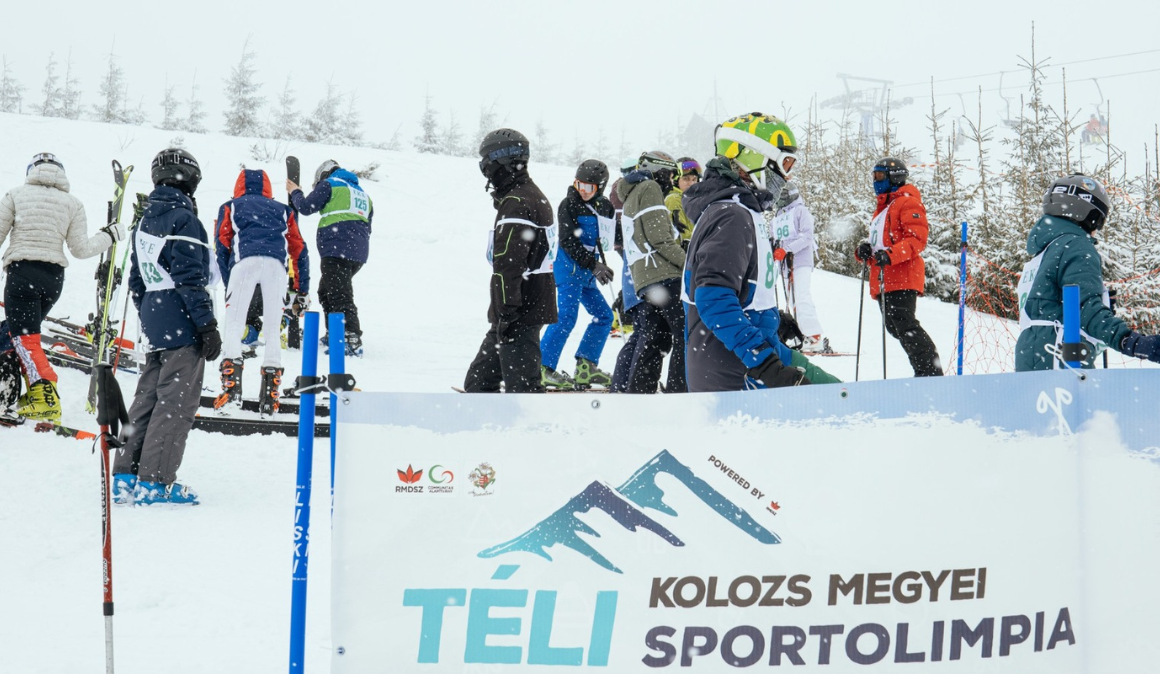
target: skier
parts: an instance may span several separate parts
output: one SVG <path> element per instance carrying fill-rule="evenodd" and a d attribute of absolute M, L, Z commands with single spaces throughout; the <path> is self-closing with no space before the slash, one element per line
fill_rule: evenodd
<path fill-rule="evenodd" d="M 815 353 L 830 353 L 829 340 L 823 336 L 823 331 L 812 296 L 811 283 L 817 246 L 814 227 L 814 218 L 802 199 L 797 185 L 793 182 L 787 182 L 777 201 L 777 214 L 773 223 L 775 246 L 774 255 L 781 263 L 795 310 L 796 320 L 804 335 L 801 351 L 806 354 Z"/>
<path fill-rule="evenodd" d="M 226 315 L 223 342 L 223 359 L 220 365 L 222 392 L 214 402 L 218 410 L 228 405 L 241 407 L 243 365 L 242 354 L 243 338 L 247 330 L 247 317 L 256 288 L 261 294 L 265 326 L 281 326 L 288 257 L 294 278 L 298 281 L 294 303 L 307 304 L 309 289 L 309 257 L 293 209 L 273 199 L 269 177 L 264 171 L 242 169 L 234 186 L 234 198 L 219 207 L 215 230 L 215 241 L 217 261 L 226 285 Z M 264 350 L 259 407 L 264 414 L 272 414 L 277 408 L 282 371 L 280 342 L 268 336 Z"/>
<path fill-rule="evenodd" d="M 542 326 L 556 322 L 557 316 L 553 263 L 556 251 L 555 230 L 550 203 L 528 174 L 527 165 L 530 154 L 530 143 L 524 135 L 512 129 L 503 128 L 488 133 L 481 142 L 479 164 L 497 212 L 489 250 L 492 263 L 488 317 L 491 326 L 466 374 L 464 388 L 468 392 L 498 392 L 502 382 L 507 392 L 544 392 L 540 374 L 541 357 L 539 336 Z"/>
<path fill-rule="evenodd" d="M 643 301 L 635 316 L 634 332 L 641 332 L 633 354 L 628 386 L 629 393 L 656 393 L 661 365 L 665 351 L 672 351 L 665 391 L 671 393 L 685 392 L 685 316 L 681 300 L 681 271 L 685 263 L 685 251 L 680 245 L 668 211 L 664 205 L 664 194 L 671 190 L 678 164 L 666 152 L 654 151 L 642 154 L 635 169 L 623 177 L 617 190 L 624 203 L 622 222 L 624 244 L 636 295 Z"/>
<path fill-rule="evenodd" d="M 695 224 L 684 272 L 686 305 L 688 310 L 688 382 L 690 391 L 730 391 L 834 382 L 834 378 L 782 343 L 778 336 L 780 316 L 776 301 L 776 273 L 771 236 L 764 212 L 774 207 L 773 191 L 780 192 L 796 161 L 797 143 L 789 127 L 778 118 L 757 112 L 725 120 L 715 131 L 716 157 L 707 164 L 704 179 L 685 193 L 682 206 Z M 770 189 L 762 188 L 757 181 L 762 180 Z"/>
<path fill-rule="evenodd" d="M 113 463 L 114 501 L 123 504 L 198 504 L 197 494 L 175 480 L 199 403 L 205 363 L 217 359 L 223 347 L 207 286 L 210 282 L 212 249 L 208 235 L 199 220 L 193 196 L 201 179 L 201 170 L 195 158 L 185 150 L 172 148 L 161 151 L 152 161 L 151 177 L 155 186 L 142 220 L 133 233 L 129 287 L 149 349 L 124 431 L 125 445 L 119 449 Z"/>
<path fill-rule="evenodd" d="M 909 173 L 905 164 L 897 159 L 886 156 L 873 166 L 873 185 L 877 198 L 877 207 L 870 228 L 869 240 L 859 244 L 855 252 L 856 259 L 869 266 L 868 274 L 871 298 L 877 300 L 882 294 L 881 306 L 887 331 L 900 342 L 907 355 L 916 376 L 941 376 L 943 372 L 935 345 L 915 316 L 917 297 L 923 293 L 925 281 L 925 264 L 920 254 L 927 244 L 929 229 L 924 205 L 917 187 L 906 182 Z"/>
<path fill-rule="evenodd" d="M 548 326 L 540 342 L 542 355 L 541 382 L 545 388 L 569 389 L 595 386 L 608 387 L 612 381 L 611 375 L 597 367 L 609 333 L 613 312 L 596 284 L 607 285 L 614 279 L 613 270 L 603 261 L 604 253 L 599 244 L 600 219 L 611 221 L 614 216 L 613 206 L 603 193 L 609 177 L 608 167 L 599 160 L 589 159 L 579 165 L 574 181 L 558 208 L 558 225 L 559 249 L 554 265 L 554 276 L 557 289 L 557 322 Z M 564 346 L 578 318 L 578 310 L 581 303 L 592 318 L 576 352 L 576 368 L 574 378 L 556 370 Z"/>
<path fill-rule="evenodd" d="M 682 198 L 684 191 L 701 180 L 702 166 L 693 157 L 682 157 L 677 160 L 678 164 L 678 178 L 673 190 L 666 194 L 664 203 L 671 215 L 673 227 L 679 233 L 681 246 L 687 251 L 688 247 L 688 242 L 692 234 L 693 224 L 684 211 L 682 204 Z"/>
<path fill-rule="evenodd" d="M 640 339 L 641 333 L 633 329 L 634 315 L 641 302 L 636 293 L 627 254 L 625 254 L 622 221 L 624 203 L 617 192 L 624 175 L 633 171 L 639 155 L 625 160 L 620 170 L 623 175 L 611 186 L 609 197 L 616 214 L 615 247 L 622 259 L 621 290 L 614 305 L 614 327 L 619 327 L 627 336 L 617 356 L 609 390 L 620 393 L 627 392 L 631 371 L 633 357 Z M 654 378 L 659 380 L 660 372 L 658 363 Z"/>
<path fill-rule="evenodd" d="M 346 355 L 362 356 L 362 331 L 353 289 L 353 278 L 367 261 L 374 212 L 372 200 L 360 186 L 358 177 L 354 173 L 342 168 L 333 160 L 326 160 L 316 169 L 312 192 L 305 196 L 300 187 L 288 178 L 286 185 L 293 206 L 302 216 L 320 212 L 316 243 L 320 263 L 321 275 L 317 291 L 324 313 L 345 313 Z M 327 337 L 323 337 L 323 346 L 328 345 Z"/>
<path fill-rule="evenodd" d="M 27 392 L 17 402 L 17 414 L 28 418 L 56 422 L 61 419 L 61 407 L 56 385 L 58 379 L 41 346 L 41 324 L 62 293 L 65 267 L 69 264 L 62 249 L 66 245 L 75 258 L 95 257 L 126 236 L 122 224 L 108 224 L 92 236 L 88 236 L 86 215 L 82 202 L 70 193 L 70 185 L 62 163 L 52 153 L 38 153 L 27 166 L 25 183 L 10 190 L 0 201 L 0 245 L 11 233 L 11 240 L 3 255 L 3 265 L 7 273 L 4 295 L 4 304 L 9 328 L 24 376 L 29 384 Z"/>
<path fill-rule="evenodd" d="M 1062 362 L 1053 354 L 1062 342 L 1062 287 L 1073 283 L 1080 287 L 1080 326 L 1082 339 L 1087 348 L 1082 367 L 1091 368 L 1101 347 L 1112 348 L 1129 356 L 1160 362 L 1160 337 L 1142 335 L 1134 331 L 1108 307 L 1101 260 L 1094 236 L 1105 224 L 1110 211 L 1110 202 L 1103 186 L 1097 181 L 1081 173 L 1055 180 L 1043 198 L 1043 215 L 1030 230 L 1026 251 L 1033 257 L 1023 268 L 1017 292 L 1020 302 L 1020 334 L 1016 346 L 1016 371 L 1050 370 L 1060 368 Z"/>

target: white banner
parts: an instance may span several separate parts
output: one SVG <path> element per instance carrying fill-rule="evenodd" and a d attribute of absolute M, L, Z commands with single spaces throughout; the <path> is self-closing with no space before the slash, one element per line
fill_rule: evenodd
<path fill-rule="evenodd" d="M 1151 672 L 1160 658 L 1160 573 L 1160 476 L 1154 372 L 1094 373 L 1085 383 L 1065 372 L 899 381 L 720 395 L 643 396 L 579 395 L 530 396 L 357 394 L 341 412 L 334 519 L 333 639 L 335 672 L 518 672 L 555 667 L 613 672 L 684 671 L 711 672 L 796 665 L 840 672 L 899 669 L 910 672 Z"/>

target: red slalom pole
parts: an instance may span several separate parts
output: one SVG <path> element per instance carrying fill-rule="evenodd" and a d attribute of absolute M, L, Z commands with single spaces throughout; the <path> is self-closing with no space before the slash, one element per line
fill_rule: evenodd
<path fill-rule="evenodd" d="M 111 473 L 109 442 L 109 424 L 101 424 L 101 434 L 99 440 L 101 451 L 102 529 L 102 547 L 103 569 L 102 575 L 103 591 L 103 603 L 106 661 L 106 674 L 114 674 L 113 638 L 113 617 L 114 611 L 112 573 L 112 549 L 110 495 Z"/>

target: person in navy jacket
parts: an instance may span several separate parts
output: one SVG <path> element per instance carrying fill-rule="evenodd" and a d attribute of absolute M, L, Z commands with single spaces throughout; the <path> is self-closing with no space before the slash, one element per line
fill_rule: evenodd
<path fill-rule="evenodd" d="M 242 169 L 234 186 L 234 198 L 220 207 L 216 223 L 215 238 L 217 261 L 226 285 L 226 315 L 221 369 L 223 391 L 214 404 L 219 408 L 228 403 L 241 405 L 242 340 L 246 327 L 246 316 L 256 287 L 261 293 L 265 325 L 268 331 L 263 359 L 261 400 L 276 403 L 282 369 L 279 342 L 270 333 L 281 321 L 288 265 L 296 284 L 294 306 L 303 310 L 308 303 L 309 283 L 309 257 L 292 208 L 273 199 L 269 177 L 264 171 Z"/>
<path fill-rule="evenodd" d="M 353 291 L 353 277 L 368 260 L 373 212 L 373 204 L 369 196 L 363 191 L 355 174 L 340 167 L 334 160 L 326 160 L 316 170 L 312 192 L 307 196 L 294 181 L 287 180 L 286 186 L 292 205 L 301 215 L 320 214 L 316 242 L 320 261 L 321 277 L 318 286 L 318 297 L 325 313 L 345 313 L 347 349 L 349 355 L 361 355 L 362 332 Z"/>
<path fill-rule="evenodd" d="M 152 162 L 152 179 L 155 186 L 141 222 L 133 233 L 129 288 L 149 350 L 140 376 L 125 431 L 125 444 L 118 452 L 113 465 L 115 502 L 123 504 L 198 504 L 196 493 L 176 481 L 176 473 L 182 462 L 186 441 L 199 406 L 205 361 L 217 360 L 222 344 L 209 292 L 212 254 L 209 238 L 197 216 L 193 195 L 202 177 L 198 162 L 185 150 L 170 148 L 159 153 Z"/>

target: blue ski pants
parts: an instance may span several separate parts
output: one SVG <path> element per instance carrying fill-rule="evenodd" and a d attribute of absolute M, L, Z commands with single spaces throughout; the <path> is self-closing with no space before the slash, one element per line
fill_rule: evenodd
<path fill-rule="evenodd" d="M 557 286 L 558 321 L 548 326 L 541 340 L 542 364 L 555 371 L 567 340 L 576 324 L 580 305 L 593 317 L 586 330 L 575 355 L 577 359 L 583 358 L 598 364 L 604 347 L 609 335 L 613 316 L 612 311 L 593 279 L 586 284 L 567 284 Z"/>

